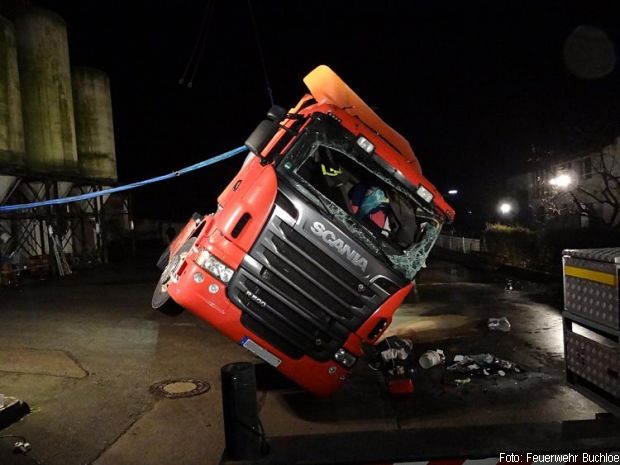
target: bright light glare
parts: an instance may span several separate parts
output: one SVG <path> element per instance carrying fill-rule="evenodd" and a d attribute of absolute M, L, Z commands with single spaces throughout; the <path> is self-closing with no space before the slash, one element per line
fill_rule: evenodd
<path fill-rule="evenodd" d="M 509 214 L 512 210 L 512 206 L 508 203 L 501 203 L 499 207 L 500 212 L 505 215 Z"/>
<path fill-rule="evenodd" d="M 454 195 L 458 194 L 458 190 L 456 189 L 452 189 L 448 191 L 449 196 L 450 195 Z"/>
<path fill-rule="evenodd" d="M 549 184 L 556 187 L 565 188 L 572 184 L 572 178 L 570 175 L 566 174 L 561 174 L 549 180 Z"/>

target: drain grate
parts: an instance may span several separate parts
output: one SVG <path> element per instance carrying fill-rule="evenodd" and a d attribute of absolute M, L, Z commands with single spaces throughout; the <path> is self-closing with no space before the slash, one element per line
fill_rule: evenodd
<path fill-rule="evenodd" d="M 161 381 L 150 386 L 149 390 L 152 394 L 157 396 L 171 399 L 193 397 L 209 391 L 211 386 L 208 382 L 191 378 L 180 378 L 178 379 L 172 379 Z"/>

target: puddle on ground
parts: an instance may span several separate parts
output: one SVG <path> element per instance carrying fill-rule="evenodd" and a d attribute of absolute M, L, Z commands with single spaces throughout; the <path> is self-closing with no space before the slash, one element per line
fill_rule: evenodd
<path fill-rule="evenodd" d="M 392 324 L 383 337 L 395 335 L 412 339 L 416 344 L 427 343 L 454 338 L 470 335 L 476 331 L 479 321 L 470 317 L 462 315 L 449 314 L 434 316 L 427 316 L 405 315 L 401 317 L 396 314 Z"/>

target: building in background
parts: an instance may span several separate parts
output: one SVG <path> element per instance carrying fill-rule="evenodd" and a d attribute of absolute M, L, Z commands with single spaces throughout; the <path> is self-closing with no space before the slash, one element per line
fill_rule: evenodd
<path fill-rule="evenodd" d="M 620 228 L 620 136 L 614 142 L 584 155 L 568 158 L 560 162 L 551 163 L 536 170 L 513 176 L 507 179 L 505 185 L 505 196 L 513 199 L 518 208 L 515 220 L 530 227 L 549 225 L 564 227 L 601 227 L 615 229 Z"/>

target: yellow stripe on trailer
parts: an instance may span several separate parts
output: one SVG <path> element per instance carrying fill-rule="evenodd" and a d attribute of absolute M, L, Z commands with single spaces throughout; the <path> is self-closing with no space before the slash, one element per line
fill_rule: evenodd
<path fill-rule="evenodd" d="M 601 272 L 588 269 L 571 266 L 566 265 L 564 269 L 565 275 L 577 278 L 585 279 L 612 286 L 616 286 L 616 275 L 614 274 Z"/>

